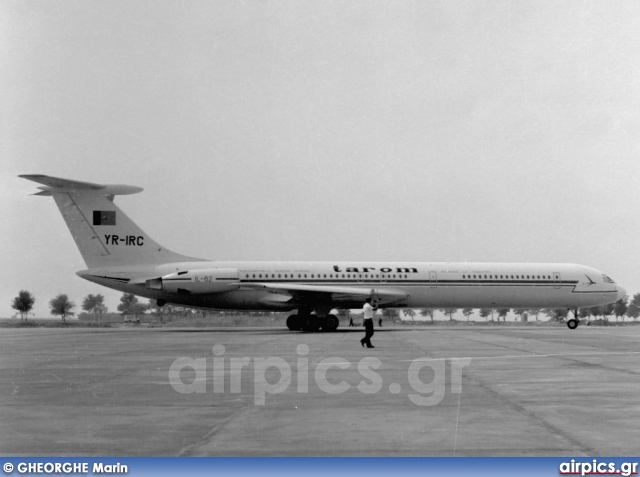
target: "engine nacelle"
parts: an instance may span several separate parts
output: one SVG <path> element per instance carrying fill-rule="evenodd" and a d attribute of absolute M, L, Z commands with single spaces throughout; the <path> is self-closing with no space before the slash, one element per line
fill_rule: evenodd
<path fill-rule="evenodd" d="M 239 287 L 232 285 L 238 282 L 238 270 L 229 268 L 214 268 L 210 269 L 199 269 L 186 271 L 182 271 L 164 276 L 159 279 L 161 288 L 163 290 L 170 293 L 206 294 L 233 290 Z M 147 287 L 154 288 L 158 285 L 158 279 L 147 281 Z"/>

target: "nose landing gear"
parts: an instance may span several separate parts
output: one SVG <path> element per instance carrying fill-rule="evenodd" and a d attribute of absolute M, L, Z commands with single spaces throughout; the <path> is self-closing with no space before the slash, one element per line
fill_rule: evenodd
<path fill-rule="evenodd" d="M 576 329 L 579 325 L 578 314 L 578 309 L 573 309 L 575 310 L 570 310 L 574 313 L 574 318 L 568 319 L 567 324 L 568 328 L 572 330 Z"/>

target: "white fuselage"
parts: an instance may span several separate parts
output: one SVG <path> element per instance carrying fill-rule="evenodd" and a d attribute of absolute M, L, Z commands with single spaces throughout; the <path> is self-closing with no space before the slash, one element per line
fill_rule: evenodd
<path fill-rule="evenodd" d="M 358 288 L 371 291 L 372 297 L 382 290 L 396 291 L 405 297 L 381 306 L 408 308 L 579 308 L 597 306 L 614 302 L 624 296 L 624 290 L 598 270 L 586 266 L 571 264 L 543 264 L 444 262 L 359 262 L 215 262 L 202 261 L 174 263 L 142 267 L 120 267 L 78 272 L 83 278 L 118 290 L 182 305 L 209 308 L 257 310 L 288 310 L 310 305 L 301 298 L 305 293 L 293 294 L 268 288 L 272 286 L 299 286 L 303 285 Z M 181 290 L 189 293 L 153 289 L 144 284 L 148 279 L 185 273 Z M 341 301 L 339 294 L 334 294 L 332 303 L 344 308 L 360 306 L 362 302 L 348 297 Z M 186 271 L 215 270 L 226 270 L 221 276 L 194 278 Z M 210 293 L 206 283 L 211 283 Z M 264 288 L 255 288 L 258 283 Z"/>

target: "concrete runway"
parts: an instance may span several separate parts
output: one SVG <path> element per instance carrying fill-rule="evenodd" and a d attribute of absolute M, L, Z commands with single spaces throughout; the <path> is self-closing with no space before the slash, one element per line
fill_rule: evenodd
<path fill-rule="evenodd" d="M 559 327 L 459 326 L 377 329 L 371 351 L 360 347 L 361 329 L 327 334 L 297 333 L 275 328 L 244 329 L 0 329 L 0 455 L 235 456 L 239 455 L 470 456 L 637 456 L 640 450 L 640 327 L 582 327 L 574 331 Z M 180 394 L 169 383 L 169 368 L 180 357 L 207 359 L 205 379 L 189 367 L 180 373 L 181 382 L 206 385 L 206 393 Z M 291 368 L 291 382 L 281 379 L 288 374 L 271 367 L 262 375 L 258 363 L 268 357 L 280 357 Z M 214 344 L 226 347 L 216 359 L 226 367 L 217 382 L 224 382 L 224 393 L 213 393 Z M 377 381 L 357 368 L 363 358 L 378 358 Z M 242 377 L 231 390 L 230 362 L 244 357 L 250 364 L 235 375 Z M 264 405 L 256 405 L 256 389 L 280 382 L 282 392 L 265 395 Z M 409 396 L 437 399 L 437 392 L 444 391 L 440 401 L 427 407 L 415 404 Z M 411 380 L 409 368 L 417 363 L 429 364 Z M 444 387 L 435 379 L 440 367 L 443 362 Z M 331 395 L 341 381 L 349 389 Z M 421 382 L 436 388 L 435 394 L 418 386 Z M 304 392 L 304 377 L 308 378 L 308 392 Z M 330 365 L 344 362 L 345 369 Z"/>

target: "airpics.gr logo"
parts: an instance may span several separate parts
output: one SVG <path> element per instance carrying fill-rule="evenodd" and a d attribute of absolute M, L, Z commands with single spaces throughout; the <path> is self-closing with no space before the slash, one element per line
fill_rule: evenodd
<path fill-rule="evenodd" d="M 93 211 L 93 225 L 112 226 L 116 225 L 116 211 Z"/>

